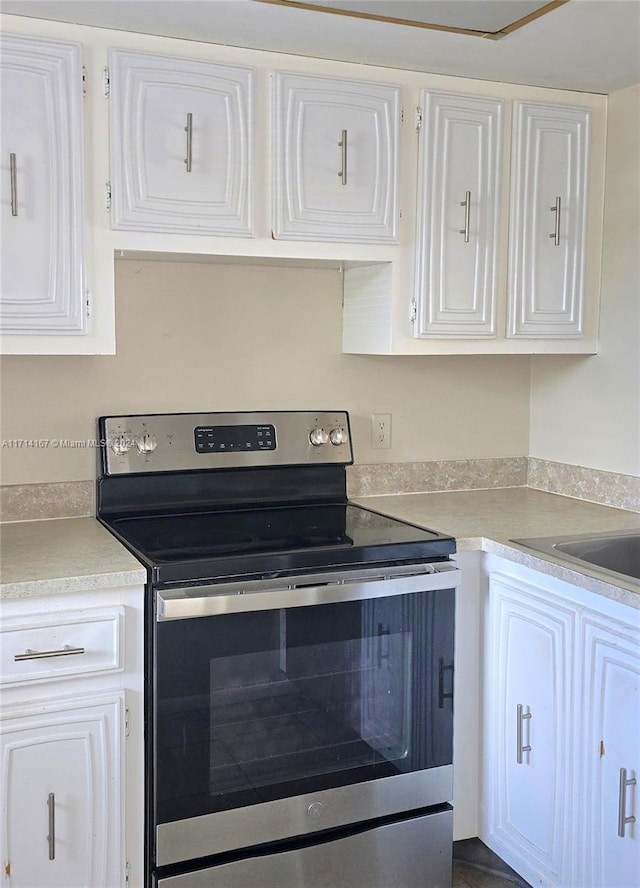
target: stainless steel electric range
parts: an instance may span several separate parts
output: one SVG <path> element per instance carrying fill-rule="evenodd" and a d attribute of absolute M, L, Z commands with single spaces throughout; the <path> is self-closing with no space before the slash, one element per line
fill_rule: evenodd
<path fill-rule="evenodd" d="M 349 417 L 342 411 L 111 416 L 100 418 L 101 468 L 97 488 L 98 517 L 147 567 L 146 608 L 146 885 L 173 888 L 451 888 L 454 591 L 459 582 L 453 538 L 392 519 L 347 501 L 345 467 L 353 462 Z"/>

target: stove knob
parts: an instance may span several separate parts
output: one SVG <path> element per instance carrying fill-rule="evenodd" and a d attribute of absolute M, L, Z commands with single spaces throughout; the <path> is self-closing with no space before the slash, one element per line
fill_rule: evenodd
<path fill-rule="evenodd" d="M 115 454 L 120 455 L 127 453 L 131 449 L 132 443 L 131 438 L 128 436 L 123 434 L 116 437 L 111 441 L 111 448 Z"/>
<path fill-rule="evenodd" d="M 331 430 L 330 435 L 329 435 L 331 444 L 337 446 L 343 444 L 347 442 L 347 433 L 343 428 L 339 427 Z"/>
<path fill-rule="evenodd" d="M 309 437 L 310 443 L 314 446 L 320 446 L 328 443 L 329 439 L 329 435 L 321 428 L 316 428 L 311 431 Z"/>
<path fill-rule="evenodd" d="M 138 438 L 136 443 L 138 451 L 142 454 L 152 453 L 157 447 L 157 441 L 154 436 L 148 433 L 145 433 Z"/>

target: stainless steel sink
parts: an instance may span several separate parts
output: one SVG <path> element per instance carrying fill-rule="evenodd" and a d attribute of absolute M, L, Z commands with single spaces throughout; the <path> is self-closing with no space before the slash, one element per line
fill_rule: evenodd
<path fill-rule="evenodd" d="M 513 542 L 570 563 L 593 567 L 602 572 L 634 581 L 640 581 L 640 528 L 631 530 L 596 534 L 510 540 Z"/>

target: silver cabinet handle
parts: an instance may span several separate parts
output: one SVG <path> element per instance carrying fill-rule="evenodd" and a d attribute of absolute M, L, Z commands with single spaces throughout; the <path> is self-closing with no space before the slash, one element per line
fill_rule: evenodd
<path fill-rule="evenodd" d="M 626 824 L 635 823 L 636 819 L 634 815 L 626 816 L 626 806 L 627 788 L 630 786 L 635 786 L 637 782 L 636 778 L 627 778 L 627 771 L 624 767 L 620 769 L 619 790 L 618 830 L 618 836 L 624 839 L 625 835 Z"/>
<path fill-rule="evenodd" d="M 186 172 L 190 173 L 192 169 L 192 140 L 193 132 L 192 121 L 193 117 L 192 113 L 187 113 L 187 122 L 184 130 L 186 133 L 186 157 L 183 162 L 186 166 Z"/>
<path fill-rule="evenodd" d="M 55 860 L 55 793 L 49 793 L 47 801 L 48 813 L 48 830 L 49 830 L 47 838 L 48 842 L 49 860 Z"/>
<path fill-rule="evenodd" d="M 347 185 L 347 130 L 343 128 L 341 140 L 337 143 L 341 150 L 341 161 L 342 167 L 338 174 L 341 177 L 342 185 Z"/>
<path fill-rule="evenodd" d="M 464 228 L 458 230 L 460 234 L 464 235 L 464 242 L 469 243 L 470 223 L 470 217 L 471 195 L 471 191 L 466 191 L 464 201 L 460 202 L 460 206 L 465 207 L 464 222 Z"/>
<path fill-rule="evenodd" d="M 65 645 L 62 649 L 51 650 L 47 651 L 36 651 L 28 648 L 24 653 L 14 655 L 14 662 L 22 661 L 58 657 L 81 654 L 85 654 L 85 648 L 81 647 L 73 647 L 69 645 Z"/>
<path fill-rule="evenodd" d="M 550 207 L 550 211 L 555 213 L 555 231 L 548 236 L 554 239 L 554 246 L 560 246 L 560 231 L 561 209 L 561 197 L 557 196 L 555 205 Z"/>
<path fill-rule="evenodd" d="M 523 763 L 523 754 L 526 752 L 531 752 L 531 744 L 523 745 L 524 741 L 523 734 L 524 733 L 523 724 L 524 720 L 530 720 L 532 716 L 531 712 L 524 712 L 524 708 L 521 704 L 517 704 L 517 721 L 516 738 L 517 752 L 516 757 L 518 765 Z"/>
<path fill-rule="evenodd" d="M 11 199 L 11 212 L 12 216 L 18 216 L 17 197 L 17 183 L 16 160 L 16 153 L 10 153 L 10 177 Z"/>

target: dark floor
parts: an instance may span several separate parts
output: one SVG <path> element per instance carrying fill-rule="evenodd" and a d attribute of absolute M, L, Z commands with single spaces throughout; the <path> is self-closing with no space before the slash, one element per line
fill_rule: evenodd
<path fill-rule="evenodd" d="M 532 888 L 529 884 L 505 863 L 485 845 L 478 838 L 454 842 L 453 888 Z"/>

